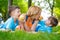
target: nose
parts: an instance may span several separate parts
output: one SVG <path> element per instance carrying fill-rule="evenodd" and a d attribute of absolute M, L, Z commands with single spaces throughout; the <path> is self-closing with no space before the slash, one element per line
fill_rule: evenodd
<path fill-rule="evenodd" d="M 21 15 L 21 12 L 18 14 Z"/>

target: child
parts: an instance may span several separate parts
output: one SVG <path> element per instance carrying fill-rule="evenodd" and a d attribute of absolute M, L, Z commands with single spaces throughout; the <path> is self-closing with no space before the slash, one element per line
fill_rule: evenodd
<path fill-rule="evenodd" d="M 26 31 L 31 31 L 31 27 L 32 28 L 34 25 L 35 27 L 38 22 L 41 12 L 41 8 L 36 6 L 31 6 L 29 9 L 27 14 L 26 17 L 25 27 Z"/>
<path fill-rule="evenodd" d="M 54 27 L 58 24 L 58 20 L 54 17 L 50 16 L 52 17 L 47 18 L 49 19 L 45 21 L 44 20 L 40 20 L 38 23 L 35 31 L 38 32 L 39 31 L 51 33 L 52 29 L 52 27 Z"/>
<path fill-rule="evenodd" d="M 18 20 L 17 20 L 20 15 L 20 8 L 17 6 L 10 6 L 9 9 L 9 13 L 11 17 L 5 22 L 5 24 L 4 28 L 10 30 L 14 31 L 16 27 L 18 24 Z M 7 16 L 8 16 L 8 15 L 7 14 Z"/>
<path fill-rule="evenodd" d="M 25 17 L 26 15 L 25 14 L 21 14 L 19 18 L 18 17 L 19 23 L 19 24 L 16 28 L 16 30 L 25 30 L 24 27 Z"/>

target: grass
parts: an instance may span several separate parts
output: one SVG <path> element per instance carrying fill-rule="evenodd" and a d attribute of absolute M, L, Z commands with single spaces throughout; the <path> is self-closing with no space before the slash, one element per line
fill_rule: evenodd
<path fill-rule="evenodd" d="M 9 32 L 10 31 L 6 32 L 0 31 L 0 40 L 60 40 L 60 34 L 55 34 L 51 33 L 51 34 L 39 32 L 37 33 L 29 33 L 21 31 Z"/>
<path fill-rule="evenodd" d="M 30 33 L 22 31 L 17 31 L 13 32 L 9 31 L 5 32 L 6 31 L 0 31 L 0 40 L 60 40 L 60 33 L 53 33 L 53 31 L 51 34 L 39 32 L 37 33 Z M 60 32 L 59 29 L 60 31 L 60 27 L 55 28 L 57 27 L 53 28 L 53 30 L 54 32 L 58 32 L 59 31 Z"/>

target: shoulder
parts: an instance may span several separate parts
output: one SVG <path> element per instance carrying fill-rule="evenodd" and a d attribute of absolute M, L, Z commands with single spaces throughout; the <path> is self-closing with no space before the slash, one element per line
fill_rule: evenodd
<path fill-rule="evenodd" d="M 45 25 L 45 20 L 41 20 L 37 23 L 41 25 Z"/>
<path fill-rule="evenodd" d="M 50 34 L 52 32 L 52 28 L 53 27 L 49 26 L 48 25 L 47 30 Z"/>
<path fill-rule="evenodd" d="M 5 24 L 13 22 L 13 18 L 11 16 L 5 23 Z"/>
<path fill-rule="evenodd" d="M 9 18 L 5 23 L 5 25 L 12 25 L 14 22 L 13 18 Z"/>
<path fill-rule="evenodd" d="M 52 27 L 50 26 L 48 26 L 47 29 L 52 30 Z"/>

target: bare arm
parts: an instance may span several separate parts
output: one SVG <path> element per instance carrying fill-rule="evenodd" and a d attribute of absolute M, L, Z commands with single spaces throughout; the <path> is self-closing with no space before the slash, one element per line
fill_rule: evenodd
<path fill-rule="evenodd" d="M 38 20 L 36 20 L 32 26 L 31 31 L 35 31 L 36 27 L 38 23 Z"/>
<path fill-rule="evenodd" d="M 30 31 L 29 27 L 26 25 L 26 14 L 25 17 L 25 22 L 24 20 L 25 24 L 24 22 L 24 27 L 26 31 Z"/>
<path fill-rule="evenodd" d="M 27 27 L 26 22 L 24 26 L 24 27 L 26 31 L 28 31 L 29 33 L 30 30 L 28 26 Z"/>

